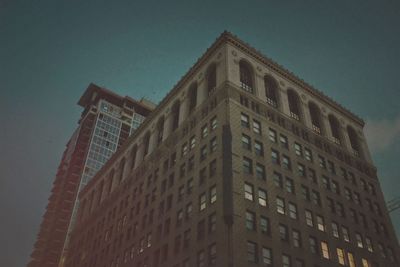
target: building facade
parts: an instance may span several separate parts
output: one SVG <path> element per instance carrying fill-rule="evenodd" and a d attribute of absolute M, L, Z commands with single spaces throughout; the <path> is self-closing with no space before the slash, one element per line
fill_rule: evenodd
<path fill-rule="evenodd" d="M 71 237 L 70 253 L 66 261 L 68 267 L 92 266 L 107 267 L 133 266 L 138 267 L 270 266 L 299 267 L 360 266 L 365 267 L 398 266 L 399 245 L 384 200 L 363 132 L 364 122 L 356 116 L 228 32 L 224 32 L 185 75 L 120 149 L 111 158 L 80 193 L 81 203 L 76 224 Z"/>
<path fill-rule="evenodd" d="M 63 254 L 67 251 L 69 234 L 73 228 L 79 204 L 77 196 L 82 189 L 101 167 L 121 145 L 125 142 L 127 138 L 153 109 L 154 105 L 145 100 L 137 101 L 128 97 L 121 97 L 106 89 L 90 84 L 78 103 L 84 110 L 81 115 L 78 126 L 67 145 L 57 172 L 49 202 L 45 212 L 36 243 L 28 266 L 63 266 Z"/>

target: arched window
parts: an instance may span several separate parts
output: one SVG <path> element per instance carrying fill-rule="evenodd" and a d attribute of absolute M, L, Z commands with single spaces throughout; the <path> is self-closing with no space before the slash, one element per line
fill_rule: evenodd
<path fill-rule="evenodd" d="M 197 104 L 197 83 L 193 83 L 189 89 L 188 95 L 189 99 L 189 113 L 191 113 L 195 108 Z"/>
<path fill-rule="evenodd" d="M 164 118 L 163 116 L 158 120 L 157 125 L 157 145 L 160 145 L 163 139 L 164 123 Z"/>
<path fill-rule="evenodd" d="M 172 115 L 172 131 L 176 130 L 178 128 L 179 124 L 179 119 L 180 107 L 180 103 L 178 100 L 172 107 L 172 111 L 171 109 Z"/>
<path fill-rule="evenodd" d="M 333 141 L 337 144 L 341 144 L 341 140 L 340 125 L 338 120 L 334 115 L 330 114 L 328 117 L 329 122 L 331 130 L 332 135 L 333 137 Z"/>
<path fill-rule="evenodd" d="M 311 119 L 312 128 L 316 133 L 321 134 L 321 112 L 319 108 L 315 103 L 311 102 L 309 102 L 309 111 Z"/>
<path fill-rule="evenodd" d="M 144 152 L 143 156 L 146 156 L 147 155 L 149 151 L 150 139 L 150 132 L 147 132 L 144 138 Z"/>
<path fill-rule="evenodd" d="M 267 103 L 273 106 L 273 107 L 277 107 L 278 99 L 278 85 L 275 79 L 272 77 L 268 75 L 267 75 L 264 77 L 265 93 L 267 99 Z"/>
<path fill-rule="evenodd" d="M 240 74 L 240 80 L 241 86 L 244 90 L 248 92 L 253 93 L 254 84 L 253 80 L 253 72 L 251 66 L 246 62 L 242 60 L 241 60 L 239 64 Z"/>
<path fill-rule="evenodd" d="M 209 96 L 215 90 L 216 86 L 216 67 L 215 62 L 208 67 L 206 78 L 207 80 L 207 90 Z"/>
<path fill-rule="evenodd" d="M 359 142 L 358 137 L 356 132 L 351 126 L 347 126 L 347 130 L 350 142 L 350 144 L 354 154 L 357 156 L 359 156 L 361 151 L 360 150 Z"/>
<path fill-rule="evenodd" d="M 119 185 L 122 182 L 124 174 L 125 164 L 125 158 L 124 158 L 120 161 L 119 170 Z"/>
<path fill-rule="evenodd" d="M 131 151 L 131 168 L 132 170 L 135 166 L 137 151 L 137 145 L 134 145 Z"/>
<path fill-rule="evenodd" d="M 290 116 L 295 119 L 298 120 L 300 120 L 300 102 L 298 94 L 293 90 L 291 89 L 290 88 L 287 92 L 289 108 Z"/>

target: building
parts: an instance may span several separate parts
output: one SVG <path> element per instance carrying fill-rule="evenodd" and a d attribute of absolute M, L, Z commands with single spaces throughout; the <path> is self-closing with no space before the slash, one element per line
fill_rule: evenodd
<path fill-rule="evenodd" d="M 122 97 L 108 90 L 91 83 L 77 103 L 84 108 L 80 118 L 78 127 L 67 144 L 56 175 L 49 201 L 31 257 L 29 267 L 59 266 L 61 255 L 66 251 L 68 243 L 68 234 L 72 229 L 74 224 L 76 211 L 79 205 L 77 198 L 78 193 L 111 156 L 126 140 L 130 133 L 134 131 L 155 106 L 146 100 L 137 101 L 128 97 Z"/>
<path fill-rule="evenodd" d="M 111 158 L 80 193 L 80 207 L 76 226 L 71 237 L 70 254 L 66 261 L 67 267 L 94 266 L 104 267 L 129 266 L 141 267 L 264 266 L 328 267 L 333 266 L 399 266 L 399 246 L 385 204 L 376 173 L 363 132 L 364 121 L 228 32 L 224 32 L 184 76 L 121 148 Z"/>

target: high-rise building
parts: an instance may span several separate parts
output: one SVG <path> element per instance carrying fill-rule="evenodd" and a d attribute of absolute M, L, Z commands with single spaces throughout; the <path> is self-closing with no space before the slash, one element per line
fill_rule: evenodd
<path fill-rule="evenodd" d="M 397 239 L 387 211 L 377 176 L 363 132 L 364 121 L 230 33 L 224 32 L 184 76 L 128 140 L 110 159 L 80 193 L 79 198 L 81 202 L 76 225 L 71 236 L 70 253 L 66 261 L 67 267 L 94 266 L 104 267 L 127 266 L 143 267 L 266 266 L 300 267 L 359 266 L 365 267 L 399 266 L 399 248 Z"/>
<path fill-rule="evenodd" d="M 121 145 L 125 142 L 127 138 L 140 124 L 149 113 L 154 109 L 155 105 L 144 99 L 137 101 L 129 97 L 122 97 L 108 90 L 91 83 L 77 103 L 84 108 L 80 118 L 78 127 L 67 144 L 58 169 L 49 201 L 32 255 L 28 267 L 46 267 L 62 265 L 61 259 L 68 246 L 69 234 L 74 225 L 76 212 L 79 206 L 79 202 L 77 198 L 78 193 Z"/>

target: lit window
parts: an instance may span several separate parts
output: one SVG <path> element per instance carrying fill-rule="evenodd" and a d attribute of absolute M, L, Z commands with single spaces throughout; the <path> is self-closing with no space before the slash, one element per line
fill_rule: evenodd
<path fill-rule="evenodd" d="M 364 258 L 362 258 L 362 266 L 365 267 L 371 267 L 371 266 L 368 260 Z"/>
<path fill-rule="evenodd" d="M 328 259 L 330 258 L 329 249 L 328 244 L 326 242 L 322 241 L 321 242 L 321 249 L 323 258 Z"/>
<path fill-rule="evenodd" d="M 337 248 L 337 253 L 338 261 L 340 265 L 345 265 L 344 250 L 340 248 Z"/>
<path fill-rule="evenodd" d="M 247 183 L 244 184 L 245 195 L 245 199 L 252 201 L 254 200 L 253 193 L 253 186 Z"/>
<path fill-rule="evenodd" d="M 349 267 L 355 267 L 355 262 L 354 257 L 352 253 L 348 252 L 347 254 L 348 256 Z"/>

